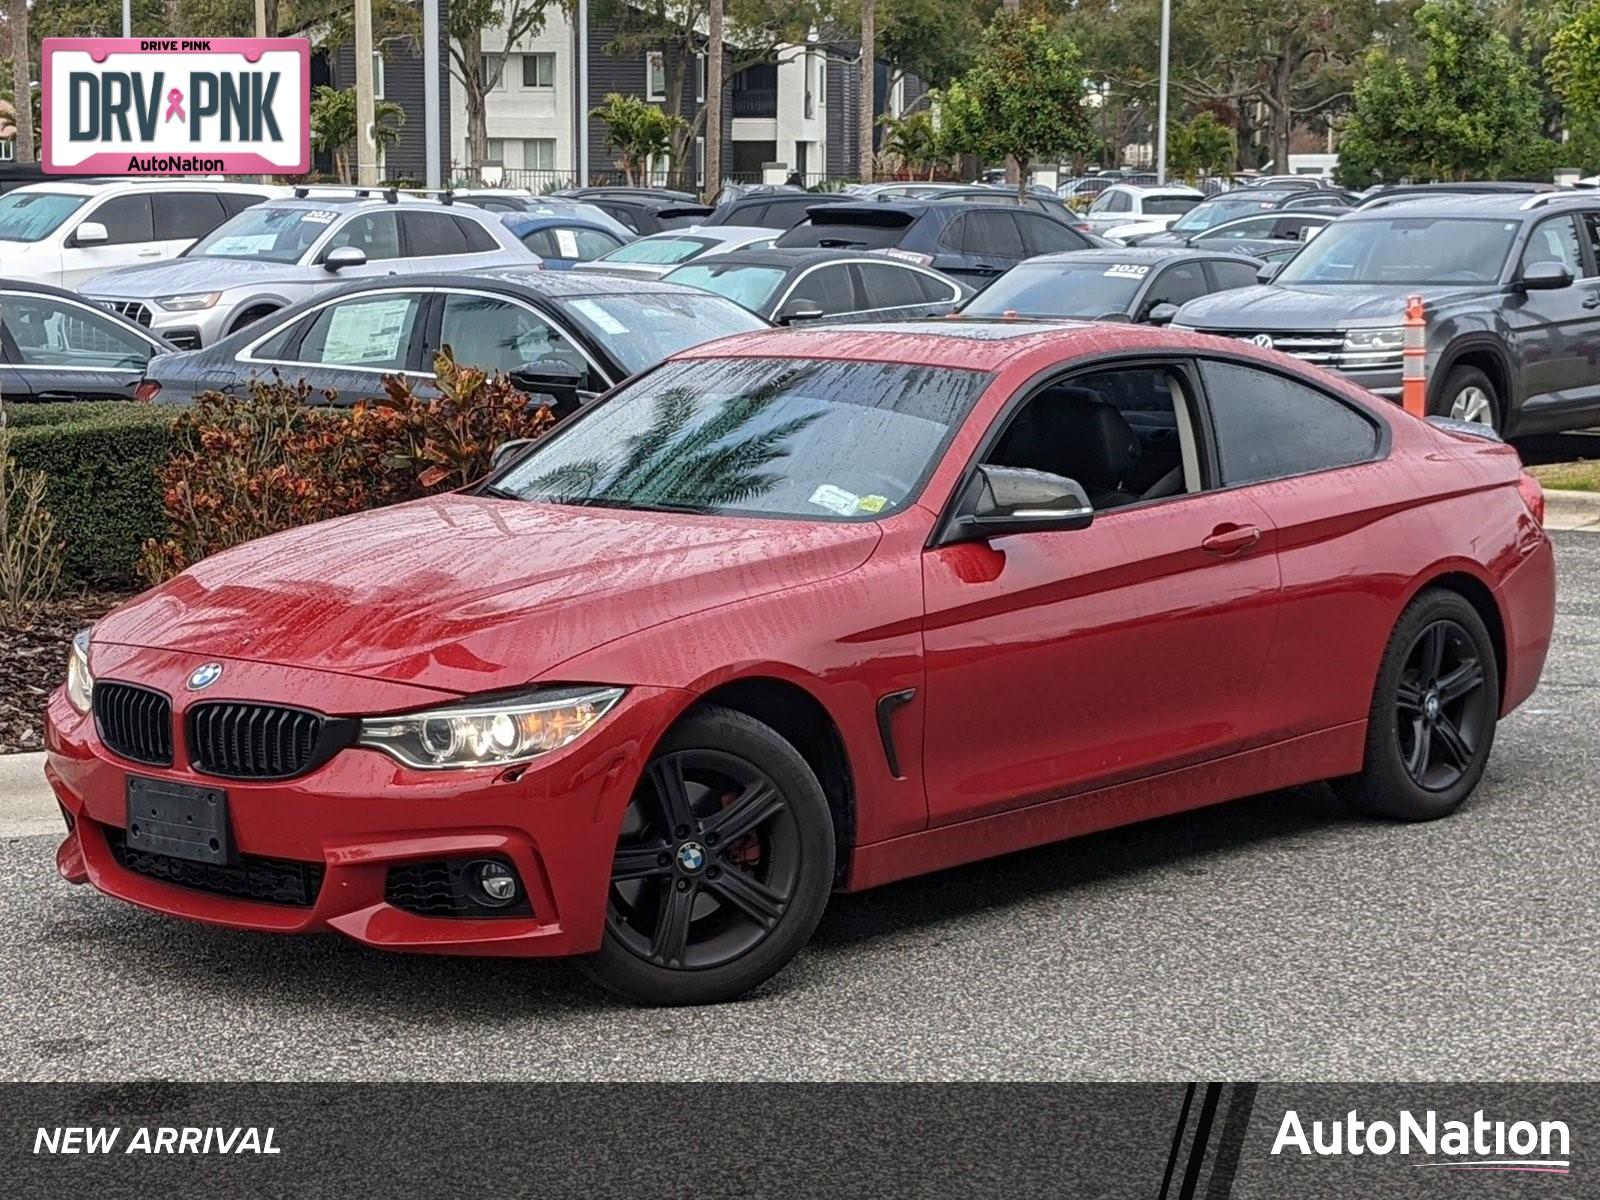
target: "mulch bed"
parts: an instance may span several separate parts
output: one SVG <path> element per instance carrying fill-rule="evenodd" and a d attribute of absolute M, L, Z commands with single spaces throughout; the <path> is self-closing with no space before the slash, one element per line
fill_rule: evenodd
<path fill-rule="evenodd" d="M 0 629 L 0 754 L 43 750 L 44 713 L 48 696 L 64 679 L 68 646 L 74 634 L 126 599 L 124 595 L 95 593 L 49 601 L 24 629 Z"/>

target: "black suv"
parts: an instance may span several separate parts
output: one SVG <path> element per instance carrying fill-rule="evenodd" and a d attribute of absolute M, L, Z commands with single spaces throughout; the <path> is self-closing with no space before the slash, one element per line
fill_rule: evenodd
<path fill-rule="evenodd" d="M 1332 222 L 1282 268 L 1263 267 L 1268 284 L 1196 299 L 1181 308 L 1175 326 L 1254 341 L 1335 371 L 1379 394 L 1397 400 L 1401 394 L 1402 322 L 1408 295 L 1420 295 L 1425 303 L 1429 412 L 1493 426 L 1508 437 L 1586 427 L 1600 420 L 1600 196 L 1559 191 L 1524 195 L 1437 196 L 1352 212 Z"/>

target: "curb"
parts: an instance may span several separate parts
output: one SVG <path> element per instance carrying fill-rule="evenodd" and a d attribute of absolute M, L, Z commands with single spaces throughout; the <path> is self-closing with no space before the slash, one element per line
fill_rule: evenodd
<path fill-rule="evenodd" d="M 1595 492 L 1546 489 L 1544 493 L 1546 505 L 1546 527 L 1562 530 L 1585 529 L 1600 532 L 1600 492 Z"/>

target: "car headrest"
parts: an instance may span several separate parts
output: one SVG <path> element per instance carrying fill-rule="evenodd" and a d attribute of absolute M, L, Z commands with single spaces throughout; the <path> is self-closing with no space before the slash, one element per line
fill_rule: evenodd
<path fill-rule="evenodd" d="M 1120 485 L 1140 456 L 1141 442 L 1118 408 L 1104 401 L 1100 394 L 1088 388 L 1062 387 L 1041 395 L 1033 405 L 1034 434 L 1052 447 L 1054 465 L 1045 468 L 1073 479 L 1086 487 L 1114 489 Z"/>

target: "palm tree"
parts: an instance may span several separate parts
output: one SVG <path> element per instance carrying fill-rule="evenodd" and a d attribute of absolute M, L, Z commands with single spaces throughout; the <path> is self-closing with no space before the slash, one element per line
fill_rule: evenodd
<path fill-rule="evenodd" d="M 12 103 L 13 122 L 15 131 L 14 160 L 19 163 L 32 163 L 35 159 L 32 116 L 30 44 L 27 0 L 10 0 L 9 11 L 10 36 L 12 40 L 14 93 Z"/>

